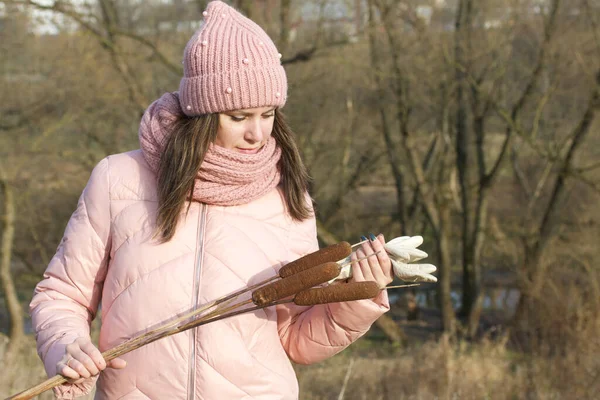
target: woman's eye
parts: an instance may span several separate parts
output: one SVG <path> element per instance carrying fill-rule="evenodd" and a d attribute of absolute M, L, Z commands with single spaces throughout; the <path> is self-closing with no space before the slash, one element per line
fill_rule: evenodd
<path fill-rule="evenodd" d="M 232 121 L 236 122 L 240 122 L 245 120 L 247 118 L 243 116 L 239 116 L 229 115 Z M 270 118 L 274 116 L 274 113 L 270 114 L 263 114 L 262 117 L 263 118 L 265 119 Z"/>

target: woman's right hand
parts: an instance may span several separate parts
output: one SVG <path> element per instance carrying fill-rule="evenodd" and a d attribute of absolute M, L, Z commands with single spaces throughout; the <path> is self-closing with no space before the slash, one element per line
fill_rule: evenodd
<path fill-rule="evenodd" d="M 69 383 L 81 383 L 87 378 L 97 375 L 106 368 L 123 369 L 126 365 L 126 361 L 117 357 L 107 364 L 101 353 L 92 343 L 90 338 L 81 337 L 66 346 L 65 354 L 61 360 L 57 363 L 57 373 L 67 378 Z"/>

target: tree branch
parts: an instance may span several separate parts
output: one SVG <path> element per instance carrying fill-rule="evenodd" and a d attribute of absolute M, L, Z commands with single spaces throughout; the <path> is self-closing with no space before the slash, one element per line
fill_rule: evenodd
<path fill-rule="evenodd" d="M 574 157 L 577 151 L 584 141 L 585 138 L 600 106 L 600 70 L 598 70 L 596 76 L 596 84 L 593 92 L 588 102 L 586 110 L 577 126 L 575 127 L 572 140 L 565 157 L 561 164 L 555 184 L 539 228 L 540 236 L 540 248 L 543 248 L 549 239 L 555 223 L 552 223 L 552 217 L 556 212 L 558 206 L 559 200 L 565 189 L 566 180 L 568 176 L 568 172 L 571 168 Z"/>

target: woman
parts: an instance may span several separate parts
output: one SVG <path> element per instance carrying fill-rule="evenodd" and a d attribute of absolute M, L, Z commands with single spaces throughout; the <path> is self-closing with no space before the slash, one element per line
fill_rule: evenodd
<path fill-rule="evenodd" d="M 389 308 L 386 292 L 371 300 L 307 307 L 281 305 L 212 323 L 153 343 L 106 364 L 100 353 L 182 312 L 273 276 L 282 265 L 318 249 L 315 219 L 307 189 L 307 175 L 290 130 L 279 110 L 286 102 L 287 80 L 274 44 L 260 27 L 219 0 L 208 4 L 204 24 L 188 43 L 184 53 L 184 75 L 178 92 L 165 94 L 151 105 L 143 116 L 139 132 L 140 150 L 107 157 L 96 166 L 65 231 L 62 242 L 35 291 L 30 308 L 40 354 L 49 376 L 62 373 L 70 382 L 55 389 L 58 398 L 72 398 L 89 392 L 98 378 L 96 397 L 100 399 L 297 399 L 298 384 L 290 362 L 314 363 L 336 354 L 366 332 L 372 323 Z M 375 280 L 383 287 L 393 280 L 390 261 L 385 251 L 353 265 L 353 280 Z M 91 343 L 89 329 L 101 301 L 103 317 L 98 349 Z M 353 255 L 355 259 L 382 249 L 385 238 L 371 236 L 371 242 Z"/>

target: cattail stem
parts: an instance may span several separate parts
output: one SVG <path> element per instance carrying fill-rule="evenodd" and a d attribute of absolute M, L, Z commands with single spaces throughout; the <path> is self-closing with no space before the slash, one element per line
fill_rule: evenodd
<path fill-rule="evenodd" d="M 268 284 L 280 278 L 281 276 L 277 275 L 263 281 L 248 287 L 239 290 L 231 294 L 218 299 L 211 302 L 191 311 L 168 323 L 157 328 L 158 330 L 163 329 L 167 329 L 176 326 L 183 321 L 191 318 L 209 309 L 224 303 L 229 300 L 235 299 L 241 295 L 247 292 Z M 322 261 L 319 263 L 339 261 L 333 259 L 340 251 L 344 251 L 345 248 L 352 248 L 347 243 L 343 242 L 337 245 L 342 247 L 336 251 L 325 252 L 324 257 L 328 258 L 326 259 L 318 260 L 317 262 Z M 317 260 L 317 257 L 315 257 L 316 253 L 323 253 L 323 250 L 332 249 L 337 246 L 333 245 L 314 253 L 311 253 L 312 259 Z M 360 261 L 378 253 L 377 252 L 355 261 Z M 341 264 L 342 267 L 347 265 L 351 262 Z"/>
<path fill-rule="evenodd" d="M 231 294 L 218 299 L 193 310 L 149 332 L 148 335 L 158 334 L 161 331 L 170 329 L 176 326 L 180 323 L 194 317 L 203 312 L 209 309 L 225 303 L 229 300 L 236 300 L 240 295 L 266 285 L 281 278 L 277 275 L 263 281 L 245 288 L 243 288 Z M 122 343 L 122 344 L 116 347 L 126 347 L 146 338 L 148 336 L 142 335 Z M 344 267 L 354 262 L 358 262 L 364 260 L 381 252 L 380 250 L 374 253 L 353 261 L 344 262 L 339 266 Z M 119 350 L 121 349 L 114 348 L 114 350 Z"/>
<path fill-rule="evenodd" d="M 353 260 L 346 261 L 340 264 L 340 265 L 342 268 L 353 263 L 356 263 L 365 260 L 382 252 L 384 250 L 380 250 L 368 255 L 367 255 L 364 257 Z"/>
<path fill-rule="evenodd" d="M 391 289 L 402 288 L 412 287 L 416 286 L 420 286 L 420 284 L 418 283 L 414 284 L 409 284 L 393 286 L 387 286 L 382 289 L 383 290 Z"/>
<path fill-rule="evenodd" d="M 147 333 L 125 342 L 117 346 L 102 353 L 103 357 L 107 363 L 111 360 L 158 340 L 207 323 L 245 312 L 246 310 L 235 312 L 231 312 L 238 308 L 251 303 L 251 299 L 234 305 L 224 309 L 215 310 L 208 314 L 185 324 L 167 330 L 165 326 Z M 7 400 L 27 400 L 55 387 L 68 382 L 66 378 L 61 375 L 57 375 L 27 390 L 6 399 Z M 229 312 L 228 314 L 222 314 Z"/>
<path fill-rule="evenodd" d="M 266 285 L 281 278 L 280 276 L 275 276 L 256 284 L 239 290 L 231 294 L 199 307 L 142 335 L 130 339 L 113 348 L 102 353 L 106 362 L 158 340 L 184 331 L 199 326 L 233 316 L 275 305 L 293 302 L 294 299 L 280 300 L 261 305 L 239 310 L 239 308 L 252 303 L 252 299 L 223 308 L 218 308 L 219 305 L 227 305 L 245 293 Z M 30 399 L 42 393 L 55 387 L 68 382 L 66 378 L 61 375 L 57 375 L 29 389 L 8 398 L 5 400 L 23 400 Z M 361 261 L 380 252 L 376 252 L 360 259 L 341 263 L 342 266 Z M 198 318 L 193 318 L 214 307 L 218 307 L 205 315 Z M 193 319 L 182 325 L 177 325 L 188 319 Z M 328 252 L 329 256 L 338 254 L 334 252 Z M 352 247 L 365 243 L 362 242 Z M 334 262 L 339 260 L 331 260 Z"/>
<path fill-rule="evenodd" d="M 231 294 L 218 299 L 211 302 L 189 312 L 153 330 L 124 342 L 110 350 L 109 358 L 105 357 L 105 361 L 109 361 L 123 354 L 122 351 L 126 349 L 131 348 L 141 342 L 145 342 L 148 338 L 153 337 L 169 330 L 177 326 L 184 321 L 192 318 L 207 310 L 225 303 L 230 300 L 233 301 L 237 299 L 240 295 L 266 285 L 280 279 L 280 277 L 276 275 L 263 281 L 245 288 L 243 288 Z M 379 253 L 379 251 L 365 257 L 352 261 L 341 264 L 342 267 L 355 262 L 361 261 Z M 213 310 L 222 312 L 222 310 Z"/>
<path fill-rule="evenodd" d="M 248 287 L 243 288 L 229 295 L 220 298 L 193 310 L 170 322 L 158 328 L 159 329 L 168 328 L 176 326 L 181 322 L 191 318 L 209 309 L 227 302 L 229 300 L 235 300 L 241 295 L 249 291 L 251 291 L 257 288 L 265 285 L 279 279 L 279 276 L 276 275 L 263 281 Z"/>
<path fill-rule="evenodd" d="M 293 299 L 285 299 L 272 302 L 267 304 L 255 306 L 238 310 L 240 308 L 253 302 L 251 299 L 241 302 L 222 309 L 214 310 L 208 314 L 203 316 L 170 330 L 164 330 L 149 332 L 141 337 L 136 339 L 136 343 L 126 342 L 127 346 L 121 345 L 101 353 L 107 362 L 119 356 L 163 338 L 200 326 L 244 313 L 253 311 L 281 304 L 294 302 L 296 297 L 303 292 L 299 292 Z M 52 388 L 67 382 L 66 378 L 60 375 L 56 375 L 40 384 L 18 394 L 8 398 L 5 400 L 28 400 Z M 361 285 L 372 286 L 377 284 L 374 282 L 362 282 L 358 283 L 341 285 L 339 286 L 346 286 L 350 289 L 355 288 Z M 328 297 L 328 302 L 340 301 L 340 298 L 344 296 L 343 290 L 334 287 L 333 291 L 337 292 L 341 297 L 331 296 Z M 373 293 L 367 290 L 362 292 L 367 296 L 371 297 Z M 314 296 L 304 296 L 308 298 L 312 297 L 318 299 Z M 313 291 L 320 289 L 309 289 Z M 323 288 L 328 290 L 332 289 Z"/>
<path fill-rule="evenodd" d="M 365 240 L 360 242 L 359 242 L 352 245 L 351 246 L 352 250 L 353 249 L 365 243 L 369 242 L 369 240 Z"/>

